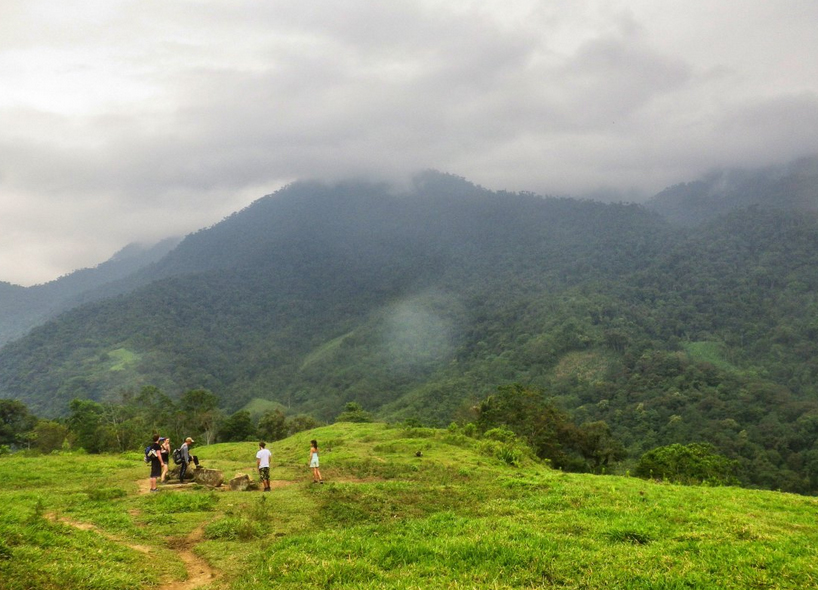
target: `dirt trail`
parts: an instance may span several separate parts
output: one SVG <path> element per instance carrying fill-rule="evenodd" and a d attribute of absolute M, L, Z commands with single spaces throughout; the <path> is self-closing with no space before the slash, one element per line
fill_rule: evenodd
<path fill-rule="evenodd" d="M 171 581 L 159 585 L 157 590 L 193 590 L 211 583 L 218 577 L 218 573 L 202 558 L 195 554 L 194 547 L 204 539 L 204 529 L 201 525 L 185 537 L 180 539 L 171 539 L 167 541 L 169 548 L 173 550 L 176 557 L 184 563 L 187 573 L 187 579 L 183 581 Z M 156 549 L 152 547 L 131 543 L 117 536 L 107 532 L 89 523 L 85 523 L 62 517 L 52 513 L 47 515 L 50 520 L 71 526 L 79 530 L 92 531 L 115 543 L 122 545 L 145 554 L 152 554 Z M 150 492 L 150 480 L 140 480 L 138 484 L 139 494 L 146 494 Z"/>
<path fill-rule="evenodd" d="M 216 578 L 217 574 L 206 561 L 195 554 L 193 547 L 203 539 L 203 527 L 198 527 L 183 540 L 169 543 L 175 554 L 185 565 L 188 575 L 187 580 L 180 582 L 172 582 L 161 585 L 158 590 L 192 590 L 209 583 Z"/>
<path fill-rule="evenodd" d="M 69 518 L 61 517 L 53 513 L 45 516 L 53 522 L 65 524 L 77 529 L 85 531 L 92 531 L 101 536 L 113 542 L 130 548 L 137 551 L 148 554 L 152 552 L 152 548 L 148 546 L 130 543 L 89 523 L 80 522 Z"/>

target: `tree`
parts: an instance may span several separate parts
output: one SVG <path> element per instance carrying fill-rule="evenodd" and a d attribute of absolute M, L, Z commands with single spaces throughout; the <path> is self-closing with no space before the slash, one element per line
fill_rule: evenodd
<path fill-rule="evenodd" d="M 343 412 L 336 417 L 336 422 L 350 422 L 365 423 L 372 422 L 373 418 L 371 413 L 366 411 L 356 402 L 347 402 Z"/>
<path fill-rule="evenodd" d="M 688 445 L 674 444 L 654 449 L 643 455 L 640 459 L 634 471 L 635 476 L 646 478 L 656 478 L 684 484 L 733 485 L 739 483 L 735 475 L 737 468 L 737 463 L 717 453 L 712 445 L 704 443 L 693 443 Z"/>
<path fill-rule="evenodd" d="M 186 391 L 180 398 L 179 409 L 183 416 L 182 422 L 186 428 L 197 436 L 204 436 L 206 445 L 214 442 L 218 424 L 222 416 L 218 408 L 219 398 L 210 391 L 202 389 Z M 187 432 L 189 433 L 182 436 L 191 436 L 191 432 Z"/>
<path fill-rule="evenodd" d="M 272 441 L 281 440 L 287 437 L 289 433 L 286 418 L 283 412 L 278 409 L 265 412 L 259 420 L 258 427 L 259 436 L 266 441 Z"/>
<path fill-rule="evenodd" d="M 287 435 L 289 435 L 319 427 L 323 424 L 308 414 L 300 414 L 287 418 Z"/>
<path fill-rule="evenodd" d="M 75 398 L 69 404 L 69 415 L 67 423 L 79 446 L 89 453 L 98 453 L 106 449 L 101 430 L 103 409 L 101 405 L 94 401 Z"/>
<path fill-rule="evenodd" d="M 497 393 L 487 398 L 477 406 L 477 427 L 481 432 L 500 427 L 507 427 L 526 440 L 540 458 L 547 458 L 557 467 L 564 467 L 570 463 L 564 447 L 575 442 L 576 428 L 567 415 L 545 399 L 544 392 L 538 389 L 523 387 L 520 383 L 511 385 L 498 387 Z"/>
<path fill-rule="evenodd" d="M 24 435 L 32 430 L 36 424 L 37 420 L 36 416 L 30 414 L 27 406 L 18 400 L 6 399 L 0 399 L 0 445 L 16 446 L 24 442 Z"/>
<path fill-rule="evenodd" d="M 49 453 L 55 450 L 61 449 L 69 438 L 70 432 L 67 426 L 54 421 L 46 420 L 40 420 L 34 428 L 35 437 L 34 442 L 34 447 L 43 453 Z"/>
<path fill-rule="evenodd" d="M 625 458 L 626 454 L 623 445 L 614 438 L 607 423 L 603 421 L 583 423 L 578 429 L 576 445 L 579 451 L 585 459 L 591 463 L 592 469 L 596 472 L 605 467 L 612 461 L 618 461 Z"/>
<path fill-rule="evenodd" d="M 154 386 L 144 386 L 136 395 L 126 392 L 122 397 L 121 405 L 133 408 L 132 415 L 139 416 L 142 420 L 148 433 L 173 431 L 173 435 L 178 439 L 183 433 L 175 431 L 175 417 L 178 407 L 172 400 L 158 388 Z"/>
<path fill-rule="evenodd" d="M 235 413 L 223 421 L 220 426 L 218 436 L 220 441 L 227 442 L 235 442 L 252 440 L 256 438 L 257 430 L 250 413 L 246 409 Z"/>

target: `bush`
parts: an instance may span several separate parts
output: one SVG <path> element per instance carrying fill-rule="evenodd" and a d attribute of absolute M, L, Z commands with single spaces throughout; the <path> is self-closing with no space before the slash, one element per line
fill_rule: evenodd
<path fill-rule="evenodd" d="M 507 443 L 514 443 L 517 439 L 515 433 L 508 429 L 504 428 L 494 428 L 485 432 L 483 436 L 487 439 Z"/>
<path fill-rule="evenodd" d="M 640 459 L 634 471 L 635 476 L 649 479 L 653 478 L 689 485 L 737 485 L 738 481 L 735 475 L 737 463 L 717 453 L 711 444 L 694 443 L 687 445 L 675 444 L 654 449 L 644 454 Z"/>

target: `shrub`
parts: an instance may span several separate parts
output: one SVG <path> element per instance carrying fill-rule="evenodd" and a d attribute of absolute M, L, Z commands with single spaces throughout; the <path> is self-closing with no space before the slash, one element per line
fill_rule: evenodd
<path fill-rule="evenodd" d="M 717 453 L 713 445 L 702 443 L 694 443 L 687 445 L 676 444 L 656 448 L 644 454 L 640 459 L 634 471 L 635 476 L 645 478 L 655 478 L 683 484 L 734 485 L 738 483 L 736 476 L 737 463 Z"/>

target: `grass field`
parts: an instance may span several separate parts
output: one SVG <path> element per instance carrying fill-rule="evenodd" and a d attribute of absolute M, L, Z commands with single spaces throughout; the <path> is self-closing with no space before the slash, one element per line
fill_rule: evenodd
<path fill-rule="evenodd" d="M 381 424 L 338 424 L 303 433 L 270 445 L 274 459 L 272 493 L 215 491 L 194 485 L 145 494 L 147 470 L 139 454 L 97 456 L 67 454 L 36 457 L 0 457 L 0 589 L 179 589 L 448 588 L 818 588 L 818 499 L 792 495 L 730 488 L 683 487 L 623 477 L 563 474 L 543 466 L 514 444 L 473 439 L 452 431 L 391 427 Z M 205 466 L 224 470 L 227 480 L 238 473 L 254 474 L 256 444 L 234 443 L 195 449 Z M 319 439 L 325 485 L 313 485 L 306 465 L 310 438 Z"/>

